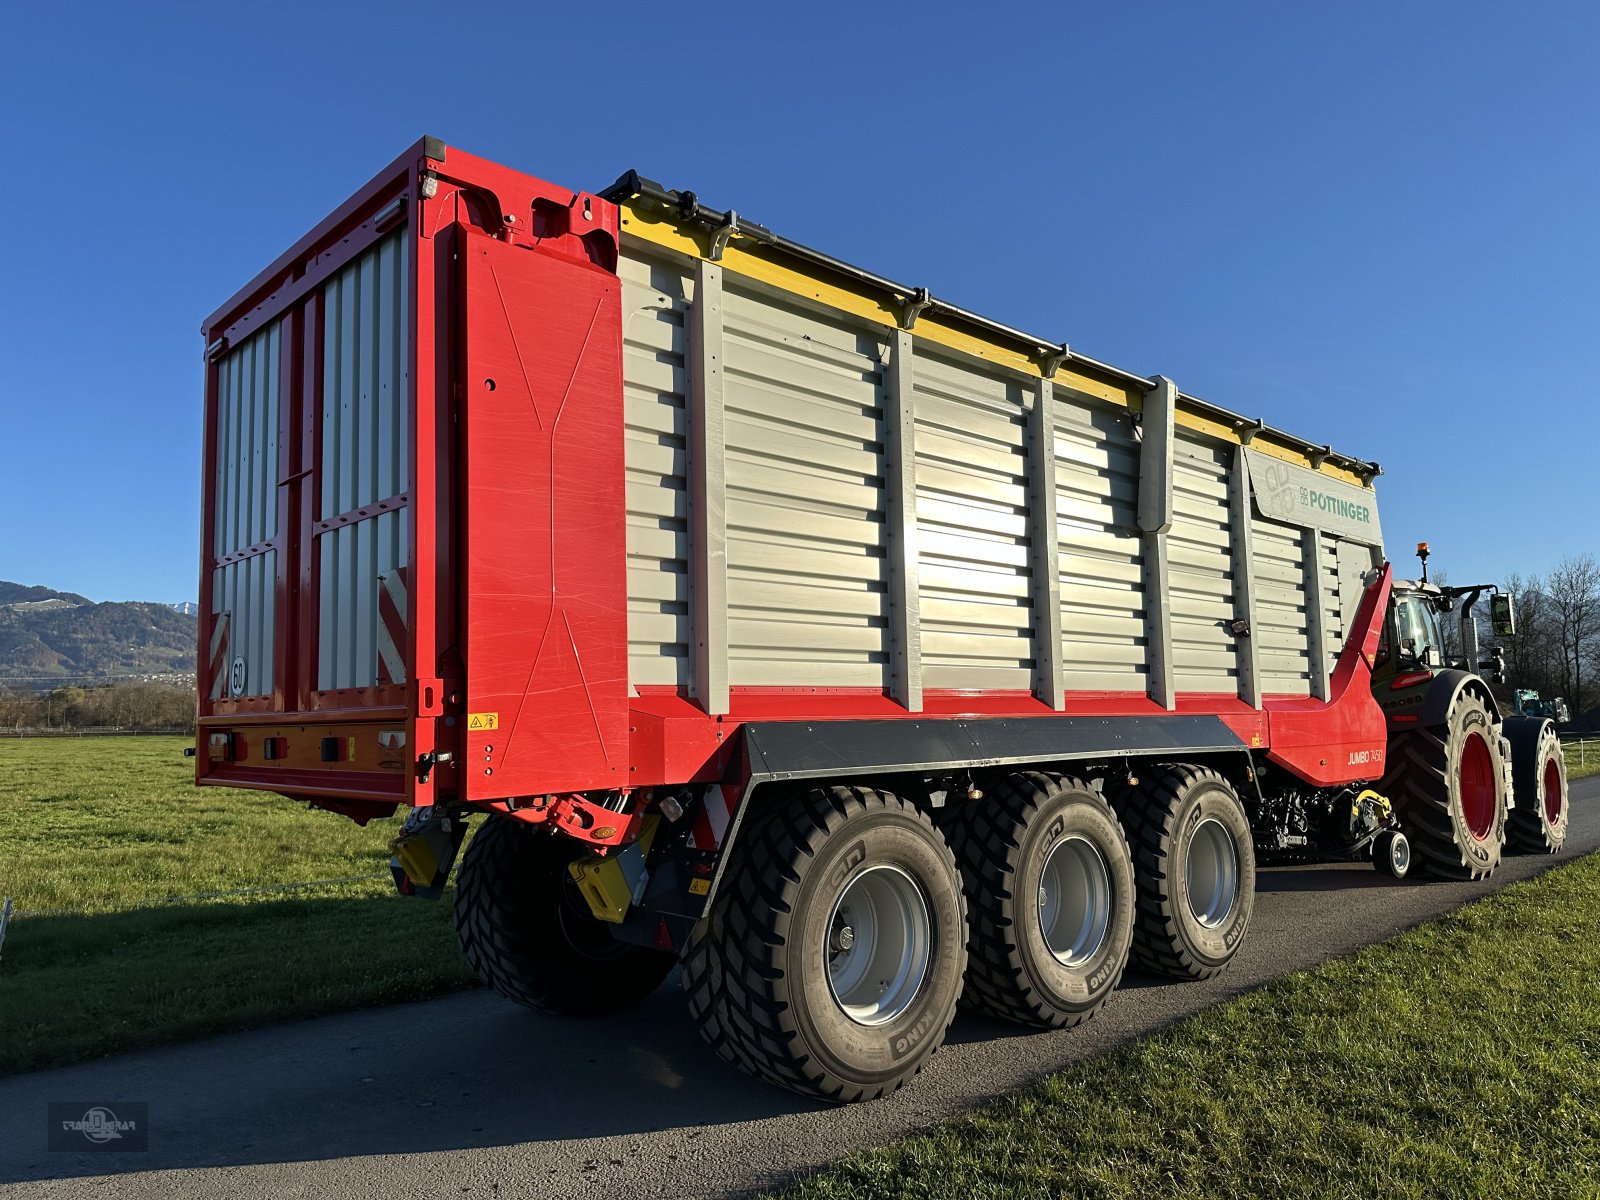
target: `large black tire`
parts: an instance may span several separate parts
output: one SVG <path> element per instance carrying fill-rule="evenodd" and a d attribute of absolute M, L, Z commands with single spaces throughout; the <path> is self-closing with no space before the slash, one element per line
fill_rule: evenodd
<path fill-rule="evenodd" d="M 1568 783 L 1562 747 L 1552 724 L 1547 722 L 1540 725 L 1533 737 L 1512 737 L 1513 792 L 1515 803 L 1507 818 L 1507 841 L 1509 849 L 1526 854 L 1554 854 L 1562 848 L 1568 832 Z"/>
<path fill-rule="evenodd" d="M 502 996 L 536 1010 L 572 1016 L 596 1016 L 628 1009 L 654 991 L 676 963 L 672 953 L 617 940 L 608 925 L 593 916 L 568 872 L 568 865 L 586 851 L 578 841 L 536 829 L 511 817 L 491 816 L 468 845 L 457 879 L 455 918 L 458 939 L 465 957 L 483 982 Z"/>
<path fill-rule="evenodd" d="M 796 1093 L 843 1103 L 882 1097 L 911 1080 L 941 1043 L 955 1012 L 965 966 L 965 910 L 955 862 L 943 838 L 926 815 L 894 795 L 857 787 L 835 786 L 773 801 L 752 811 L 738 839 L 711 909 L 691 937 L 683 965 L 689 1008 L 707 1041 L 726 1062 Z M 903 1000 L 877 1014 L 860 1011 L 870 1025 L 850 1016 L 835 991 L 835 979 L 849 974 L 854 955 L 891 945 L 894 938 L 859 935 L 841 902 L 876 881 L 922 902 L 924 969 L 877 971 L 878 959 L 870 959 L 875 976 L 894 975 L 883 995 Z M 893 924 L 885 914 L 879 929 Z"/>
<path fill-rule="evenodd" d="M 1222 972 L 1240 947 L 1253 914 L 1255 871 L 1252 831 L 1235 789 L 1215 770 L 1194 766 L 1148 767 L 1137 786 L 1121 789 L 1113 799 L 1132 849 L 1138 905 L 1132 942 L 1132 962 L 1147 970 L 1179 978 L 1206 979 Z"/>
<path fill-rule="evenodd" d="M 1501 861 L 1506 822 L 1504 763 L 1500 731 L 1480 694 L 1465 687 L 1456 695 L 1444 725 L 1418 729 L 1391 739 L 1388 769 L 1379 788 L 1394 804 L 1401 826 L 1413 845 L 1415 873 L 1427 877 L 1454 880 L 1480 879 L 1493 873 Z"/>
<path fill-rule="evenodd" d="M 1087 1021 L 1101 1008 L 1120 981 L 1127 962 L 1133 927 L 1133 871 L 1127 842 L 1111 807 L 1085 782 L 1055 774 L 1031 771 L 1014 774 L 986 798 L 952 807 L 942 824 L 960 868 L 969 910 L 968 963 L 963 1003 L 996 1017 L 1032 1026 L 1061 1028 Z"/>

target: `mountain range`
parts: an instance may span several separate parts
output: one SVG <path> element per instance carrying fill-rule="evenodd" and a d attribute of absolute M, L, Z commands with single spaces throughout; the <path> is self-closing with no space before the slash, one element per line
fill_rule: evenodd
<path fill-rule="evenodd" d="M 69 683 L 93 683 L 112 678 L 193 674 L 196 655 L 197 621 L 192 603 L 174 605 L 149 602 L 93 602 L 75 593 L 0 581 L 0 685 L 29 689 Z"/>

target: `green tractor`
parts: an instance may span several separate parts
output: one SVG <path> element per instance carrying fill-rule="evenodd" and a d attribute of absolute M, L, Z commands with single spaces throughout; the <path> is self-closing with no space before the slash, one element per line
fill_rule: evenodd
<path fill-rule="evenodd" d="M 1559 724 L 1563 724 L 1571 720 L 1570 711 L 1564 699 L 1559 697 L 1549 700 L 1543 700 L 1537 690 L 1527 689 L 1517 689 L 1513 695 L 1516 715 L 1547 718 Z"/>
<path fill-rule="evenodd" d="M 1500 657 L 1480 664 L 1475 605 L 1487 592 L 1491 624 L 1497 638 L 1515 635 L 1512 597 L 1492 584 L 1445 586 L 1427 580 L 1428 545 L 1420 542 L 1421 578 L 1415 581 L 1394 580 L 1389 614 L 1374 664 L 1372 687 L 1389 723 L 1388 762 L 1380 790 L 1393 805 L 1402 838 L 1386 840 L 1380 868 L 1400 876 L 1414 864 L 1419 873 L 1447 879 L 1478 879 L 1494 872 L 1506 847 L 1525 853 L 1553 853 L 1561 849 L 1568 827 L 1567 779 L 1553 714 L 1521 711 L 1504 715 L 1481 671 L 1494 677 L 1504 672 Z M 1458 611 L 1463 654 L 1446 656 L 1440 617 Z"/>

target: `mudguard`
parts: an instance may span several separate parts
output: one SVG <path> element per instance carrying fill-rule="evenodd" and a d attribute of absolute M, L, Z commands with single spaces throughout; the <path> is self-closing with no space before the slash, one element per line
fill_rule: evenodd
<path fill-rule="evenodd" d="M 1477 683 L 1491 717 L 1498 723 L 1503 721 L 1503 715 L 1487 684 L 1478 676 L 1470 672 L 1451 668 L 1436 671 L 1418 714 L 1417 723 L 1423 726 L 1439 725 L 1445 722 L 1459 692 L 1470 683 Z"/>

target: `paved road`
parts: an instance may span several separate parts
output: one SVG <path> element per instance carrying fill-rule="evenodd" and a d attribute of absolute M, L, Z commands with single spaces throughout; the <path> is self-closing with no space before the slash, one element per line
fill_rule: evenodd
<path fill-rule="evenodd" d="M 9 1197 L 105 1195 L 207 1200 L 220 1196 L 517 1195 L 575 1200 L 582 1197 L 717 1196 L 780 1180 L 851 1150 L 883 1142 L 1287 972 L 1351 951 L 1559 862 L 1600 847 L 1600 777 L 1575 784 L 1572 834 L 1557 858 L 1511 858 L 1487 884 L 1395 884 L 1365 865 L 1264 870 L 1251 936 L 1229 972 L 1215 981 L 1181 984 L 1133 976 L 1095 1021 L 1077 1030 L 1037 1034 L 966 1016 L 917 1082 L 889 1100 L 846 1108 L 815 1106 L 750 1080 L 715 1060 L 689 1025 L 681 992 L 669 983 L 637 1011 L 617 1020 L 576 1023 L 541 1017 L 479 992 L 266 1029 L 0 1081 L 0 1192 Z M 46 1102 L 89 1100 L 148 1100 L 152 1148 L 143 1155 L 45 1153 Z"/>

